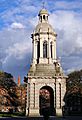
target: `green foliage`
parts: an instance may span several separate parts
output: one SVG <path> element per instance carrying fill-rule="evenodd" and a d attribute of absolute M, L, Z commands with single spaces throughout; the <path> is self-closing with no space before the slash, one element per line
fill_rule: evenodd
<path fill-rule="evenodd" d="M 26 88 L 26 86 L 28 85 L 24 84 L 19 85 L 24 88 Z"/>
<path fill-rule="evenodd" d="M 4 72 L 0 71 L 0 86 L 2 86 L 7 92 L 8 93 L 3 96 L 7 99 L 8 104 L 7 102 L 7 105 L 5 102 L 4 105 L 8 106 L 6 105 L 18 106 L 19 102 L 18 100 L 18 96 L 16 95 L 16 91 L 15 90 L 17 86 L 15 82 L 14 81 L 13 76 L 9 73 Z"/>
<path fill-rule="evenodd" d="M 66 84 L 67 82 L 66 86 L 67 84 L 67 91 L 71 91 L 78 90 L 82 91 L 82 70 L 78 71 L 75 71 L 69 74 L 68 73 L 68 78 Z M 75 88 L 76 88 L 76 89 L 75 90 Z"/>
<path fill-rule="evenodd" d="M 24 112 L 20 112 L 10 113 L 9 112 L 7 113 L 3 112 L 3 114 L 1 111 L 0 116 L 1 117 L 15 117 L 15 118 L 19 116 L 20 117 L 21 116 L 25 116 L 25 113 Z"/>
<path fill-rule="evenodd" d="M 66 86 L 67 90 L 66 93 L 64 97 L 65 105 L 63 108 L 64 108 L 64 113 L 62 114 L 70 116 L 68 115 L 82 115 L 82 70 L 78 71 L 75 71 L 69 74 L 68 77 L 68 78 L 66 82 L 67 88 Z"/>
<path fill-rule="evenodd" d="M 0 71 L 0 86 L 4 87 L 5 89 L 9 89 L 14 86 L 16 86 L 16 84 L 13 79 L 13 76 L 9 73 L 4 72 Z"/>

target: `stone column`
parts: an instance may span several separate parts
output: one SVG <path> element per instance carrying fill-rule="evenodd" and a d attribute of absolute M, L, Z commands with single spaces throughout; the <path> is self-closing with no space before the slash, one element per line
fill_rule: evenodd
<path fill-rule="evenodd" d="M 32 61 L 34 57 L 34 51 L 33 53 L 34 49 L 34 45 L 33 47 L 34 43 L 32 39 Z"/>
<path fill-rule="evenodd" d="M 60 108 L 60 97 L 59 86 L 59 82 L 56 82 L 56 115 L 58 116 L 62 116 L 62 108 Z"/>
<path fill-rule="evenodd" d="M 37 40 L 35 43 L 35 58 L 37 61 Z"/>
<path fill-rule="evenodd" d="M 50 41 L 48 37 L 48 46 L 47 50 L 48 54 L 49 63 L 51 63 L 51 60 L 50 62 L 51 58 L 51 52 L 50 45 Z"/>
<path fill-rule="evenodd" d="M 30 98 L 30 85 L 31 84 L 27 83 L 27 97 L 26 110 L 26 116 L 30 114 L 29 113 L 30 101 L 29 102 Z"/>
<path fill-rule="evenodd" d="M 39 100 L 38 102 L 39 98 L 39 94 L 38 87 L 36 84 L 35 89 L 35 108 L 39 108 Z"/>
<path fill-rule="evenodd" d="M 42 63 L 43 61 L 43 43 L 40 37 L 40 54 L 39 63 Z"/>
<path fill-rule="evenodd" d="M 31 83 L 30 96 L 30 105 L 29 112 L 29 116 L 39 116 L 39 92 L 36 84 L 34 82 L 33 84 Z"/>
<path fill-rule="evenodd" d="M 64 79 L 62 79 L 63 83 L 62 81 L 61 88 L 61 101 L 62 101 L 61 105 L 64 106 L 65 104 L 64 99 L 66 91 L 66 80 Z"/>
<path fill-rule="evenodd" d="M 56 108 L 56 84 L 54 84 L 54 108 Z"/>
<path fill-rule="evenodd" d="M 36 44 L 35 43 L 36 41 L 34 39 L 33 44 L 33 64 L 36 64 Z"/>
<path fill-rule="evenodd" d="M 33 63 L 36 64 L 37 64 L 37 42 L 34 36 L 33 41 Z"/>
<path fill-rule="evenodd" d="M 52 58 L 54 61 L 54 53 L 55 55 L 54 50 L 54 42 L 52 42 Z"/>
<path fill-rule="evenodd" d="M 60 108 L 60 102 L 59 99 L 60 101 L 59 94 L 59 84 L 60 83 L 56 82 L 56 108 Z"/>
<path fill-rule="evenodd" d="M 54 42 L 54 60 L 56 60 L 56 39 Z"/>
<path fill-rule="evenodd" d="M 27 85 L 27 96 L 26 107 L 26 117 L 28 114 L 28 83 Z"/>
<path fill-rule="evenodd" d="M 31 83 L 30 88 L 30 108 L 33 108 L 34 106 L 34 90 L 33 83 Z"/>
<path fill-rule="evenodd" d="M 29 116 L 33 116 L 34 114 L 34 101 L 35 103 L 34 96 L 34 85 L 35 84 L 31 83 L 30 88 L 30 97 L 29 102 L 30 100 L 29 112 Z"/>
<path fill-rule="evenodd" d="M 53 41 L 52 46 L 52 56 L 53 60 L 56 60 L 56 41 Z"/>

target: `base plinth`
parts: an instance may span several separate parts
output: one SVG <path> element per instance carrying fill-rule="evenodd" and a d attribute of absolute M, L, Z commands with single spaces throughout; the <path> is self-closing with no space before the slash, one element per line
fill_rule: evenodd
<path fill-rule="evenodd" d="M 39 111 L 39 109 L 28 109 L 27 114 L 25 115 L 30 116 L 38 116 L 39 117 L 40 116 Z"/>
<path fill-rule="evenodd" d="M 62 109 L 56 109 L 56 116 L 62 116 Z"/>

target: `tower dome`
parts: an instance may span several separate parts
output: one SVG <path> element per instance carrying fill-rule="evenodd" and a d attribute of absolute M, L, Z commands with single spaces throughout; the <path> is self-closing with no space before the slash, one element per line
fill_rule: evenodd
<path fill-rule="evenodd" d="M 38 15 L 39 17 L 39 22 L 34 31 L 35 34 L 42 32 L 43 33 L 49 33 L 47 32 L 54 34 L 52 35 L 56 35 L 56 33 L 55 33 L 53 28 L 52 27 L 49 23 L 48 21 L 48 17 L 49 15 L 47 10 L 43 8 L 43 9 L 40 10 Z"/>
<path fill-rule="evenodd" d="M 44 14 L 48 14 L 48 11 L 47 10 L 43 8 L 43 9 L 40 10 L 39 15 Z"/>
<path fill-rule="evenodd" d="M 49 23 L 39 23 L 36 27 L 34 31 L 35 33 L 36 34 L 41 32 L 44 33 L 49 33 L 47 32 L 52 33 L 55 35 L 57 34 L 55 33 L 53 28 L 52 27 Z"/>

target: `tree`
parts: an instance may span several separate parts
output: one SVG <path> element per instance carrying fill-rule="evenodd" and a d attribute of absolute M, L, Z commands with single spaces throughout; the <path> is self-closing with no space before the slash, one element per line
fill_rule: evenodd
<path fill-rule="evenodd" d="M 4 94 L 2 94 L 2 98 L 1 96 L 0 100 L 1 98 L 6 99 L 6 100 L 3 105 L 6 106 L 12 106 L 16 107 L 20 104 L 18 100 L 18 96 L 16 94 L 16 89 L 17 85 L 14 81 L 13 76 L 9 73 L 4 72 L 0 71 L 0 87 L 3 89 L 5 89 L 3 90 L 7 92 Z M 4 101 L 4 100 L 3 99 L 3 101 Z"/>
<path fill-rule="evenodd" d="M 64 98 L 65 104 L 64 108 L 64 112 L 66 112 L 66 115 L 82 115 L 82 70 L 78 71 L 75 71 L 69 74 L 68 73 L 68 78 L 66 82 L 66 87 L 67 85 L 66 89 L 67 88 L 66 94 Z"/>

